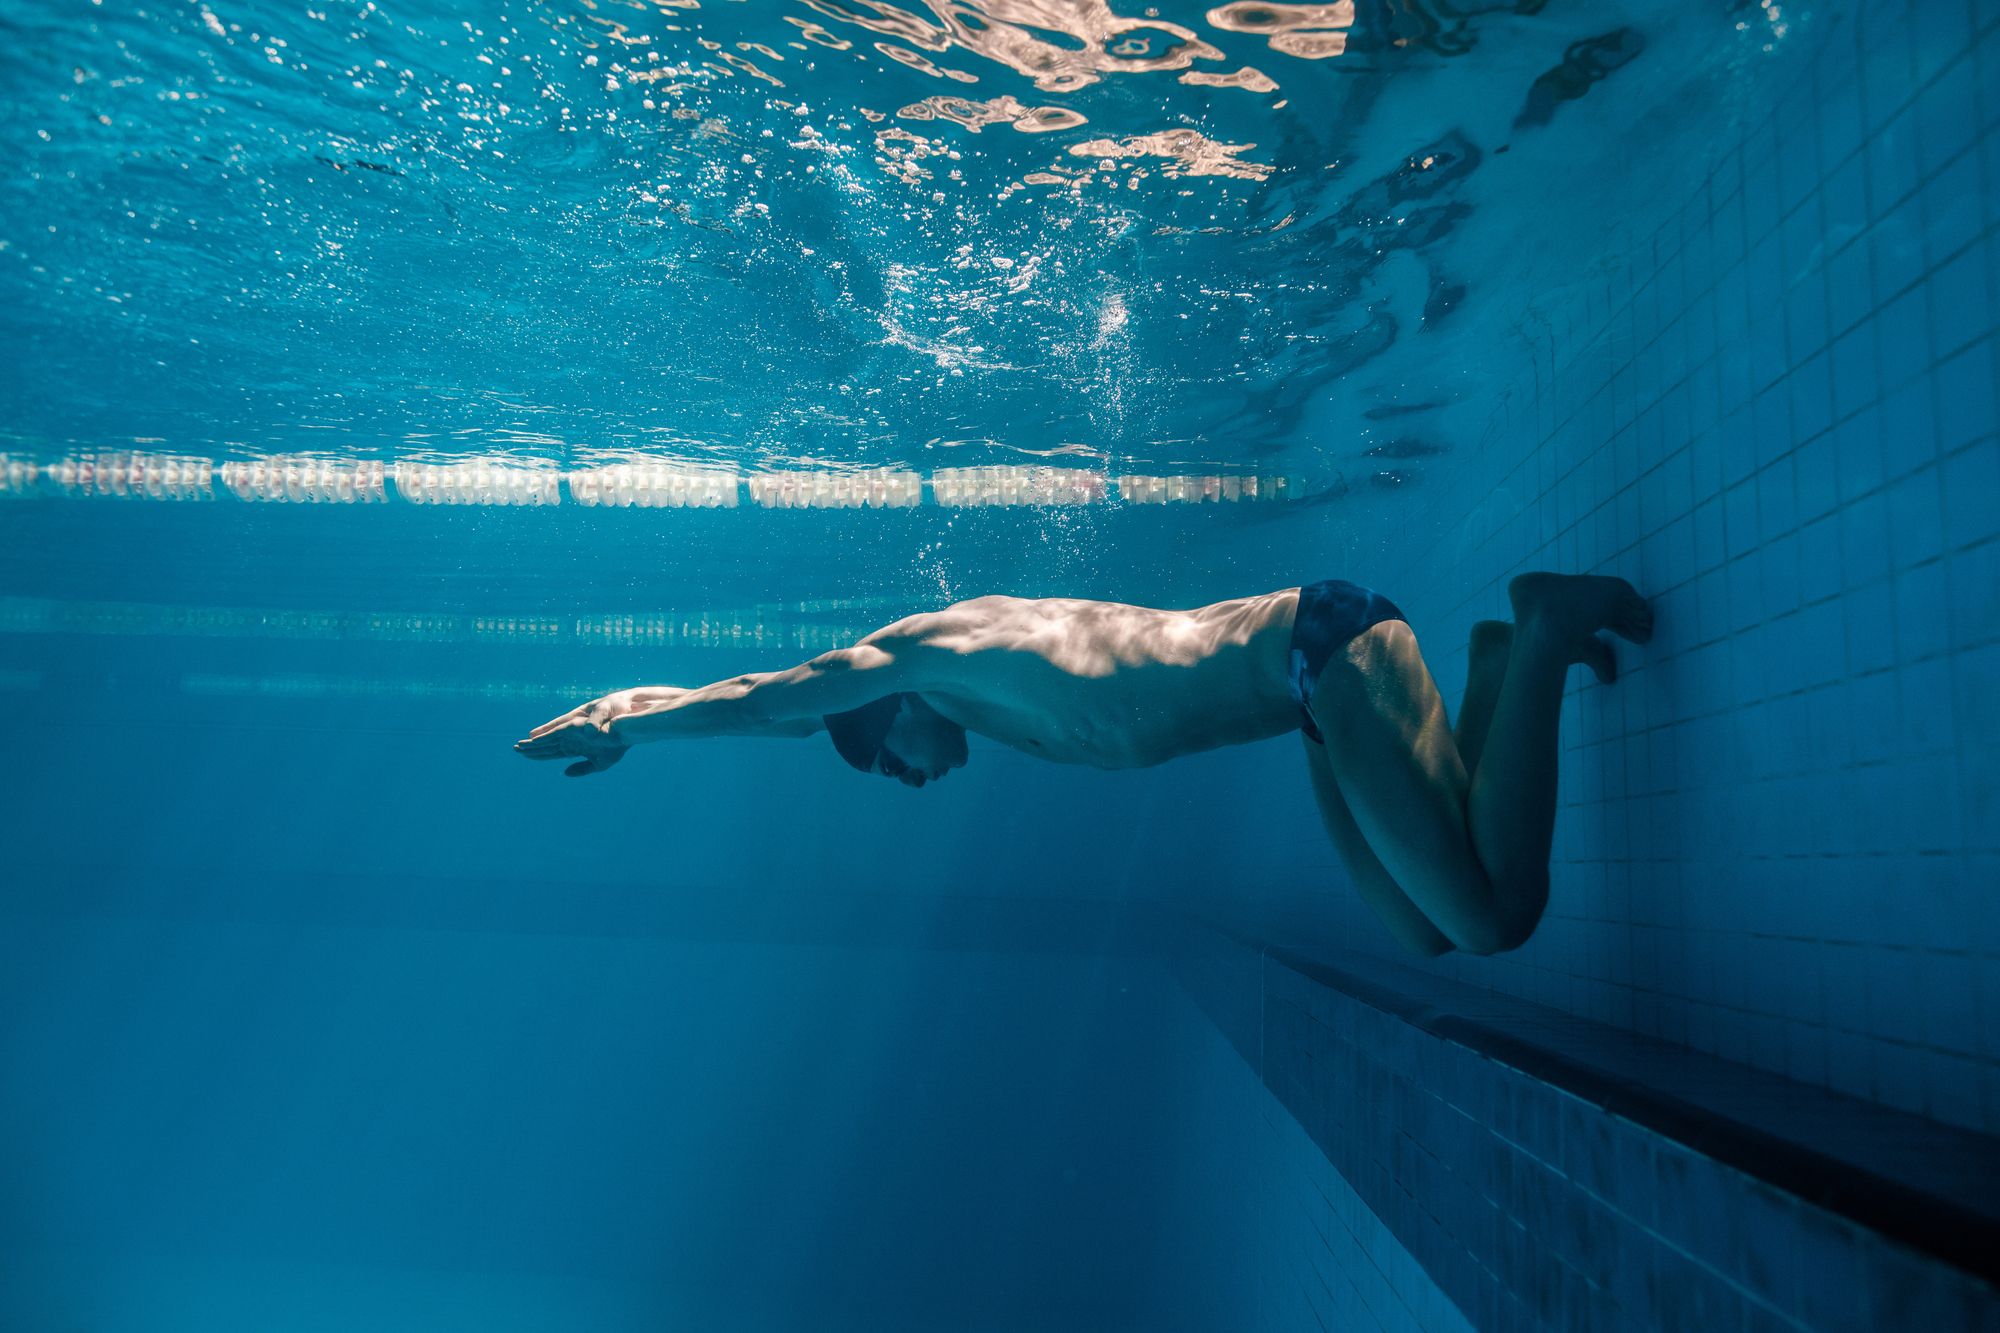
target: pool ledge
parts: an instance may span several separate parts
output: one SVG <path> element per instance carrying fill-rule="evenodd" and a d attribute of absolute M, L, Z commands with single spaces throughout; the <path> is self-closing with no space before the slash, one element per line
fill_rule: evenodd
<path fill-rule="evenodd" d="M 1174 951 L 1180 981 L 1342 1175 L 1478 1328 L 1525 1329 L 2000 1329 L 2000 1141 L 1361 954 L 1307 954 L 1196 926 Z"/>

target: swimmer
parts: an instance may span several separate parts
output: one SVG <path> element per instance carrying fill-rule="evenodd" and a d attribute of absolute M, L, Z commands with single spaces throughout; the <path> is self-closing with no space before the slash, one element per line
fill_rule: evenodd
<path fill-rule="evenodd" d="M 1456 949 L 1485 955 L 1518 947 L 1532 934 L 1546 907 L 1557 791 L 1558 719 L 1568 667 L 1583 662 L 1606 684 L 1616 677 L 1612 650 L 1600 630 L 1643 644 L 1652 634 L 1649 604 L 1622 578 L 1530 573 L 1509 584 L 1514 622 L 1482 621 L 1472 631 L 1466 692 L 1454 730 L 1409 624 L 1384 596 L 1340 579 L 1179 611 L 1104 602 L 987 596 L 902 620 L 790 670 L 739 676 L 697 688 L 646 686 L 610 694 L 545 723 L 514 747 L 532 760 L 568 759 L 571 777 L 604 772 L 639 743 L 694 737 L 827 735 L 850 766 L 920 788 L 966 763 L 968 731 L 1046 760 L 1110 769 L 1154 766 L 1178 756 L 1300 731 L 1322 820 L 1364 900 L 1404 946 L 1428 956 Z"/>

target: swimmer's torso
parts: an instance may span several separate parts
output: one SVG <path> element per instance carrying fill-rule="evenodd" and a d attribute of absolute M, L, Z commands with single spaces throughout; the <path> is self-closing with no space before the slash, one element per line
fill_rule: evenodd
<path fill-rule="evenodd" d="M 1122 604 L 1066 599 L 980 598 L 892 626 L 884 634 L 915 637 L 926 684 L 919 692 L 941 714 L 968 730 L 1047 760 L 1109 768 L 1150 766 L 1180 755 L 1280 734 L 1297 728 L 1297 710 L 1287 691 L 1285 668 L 1297 592 L 1296 588 L 1185 611 L 1165 611 Z"/>

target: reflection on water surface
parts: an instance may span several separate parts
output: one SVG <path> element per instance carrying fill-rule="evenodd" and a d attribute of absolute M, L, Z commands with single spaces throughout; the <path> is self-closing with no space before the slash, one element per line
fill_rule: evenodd
<path fill-rule="evenodd" d="M 1539 271 L 1560 276 L 1564 229 L 1602 225 L 1592 208 L 1549 209 L 1553 181 L 1588 180 L 1592 152 L 1688 87 L 1717 87 L 1771 30 L 1592 2 L 1544 13 L 1540 0 L 1363 0 L 1333 4 L 1111 5 L 1098 0 L 754 0 L 577 0 L 516 11 L 393 2 L 303 9 L 273 2 L 90 12 L 37 3 L 8 13 L 0 67 L 20 131 L 0 144 L 0 351 L 10 403 L 9 453 L 48 462 L 83 449 L 147 448 L 226 459 L 302 451 L 366 457 L 525 451 L 555 463 L 607 463 L 632 450 L 687 466 L 921 469 L 1005 464 L 1069 446 L 1144 472 L 1365 472 L 1380 409 L 1475 399 L 1483 359 L 1519 342 Z M 1440 418 L 1393 434 L 1457 448 L 1464 425 Z M 1600 120 L 1585 135 L 1569 105 L 1587 96 Z"/>

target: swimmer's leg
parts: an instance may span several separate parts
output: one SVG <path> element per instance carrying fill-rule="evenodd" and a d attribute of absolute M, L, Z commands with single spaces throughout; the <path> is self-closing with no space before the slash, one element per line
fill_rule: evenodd
<path fill-rule="evenodd" d="M 1585 645 L 1602 628 L 1639 642 L 1651 637 L 1651 610 L 1623 579 L 1537 574 L 1516 579 L 1510 588 L 1517 624 L 1474 770 L 1469 770 L 1445 718 L 1444 706 L 1408 625 L 1397 620 L 1372 627 L 1327 664 L 1312 695 L 1314 720 L 1326 737 L 1329 766 L 1356 824 L 1390 876 L 1418 909 L 1457 947 L 1484 954 L 1516 947 L 1530 936 L 1546 905 L 1556 795 L 1557 723 L 1567 667 L 1594 651 Z"/>
<path fill-rule="evenodd" d="M 1498 700 L 1512 646 L 1514 625 L 1505 621 L 1481 621 L 1474 624 L 1469 641 L 1467 682 L 1453 737 L 1468 772 L 1476 772 Z M 1600 681 L 1607 684 L 1615 682 L 1616 665 L 1610 644 L 1593 635 L 1578 645 L 1578 661 L 1589 666 Z"/>
<path fill-rule="evenodd" d="M 1325 746 L 1302 736 L 1312 784 L 1324 825 L 1361 898 L 1402 946 L 1423 956 L 1435 956 L 1452 950 L 1451 941 L 1422 913 L 1396 883 L 1368 843 L 1348 807 L 1330 767 Z"/>
<path fill-rule="evenodd" d="M 1468 651 L 1467 680 L 1454 737 L 1461 758 L 1468 771 L 1476 769 L 1499 697 L 1513 638 L 1513 624 L 1502 621 L 1479 621 L 1473 626 Z"/>

